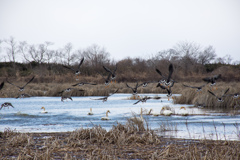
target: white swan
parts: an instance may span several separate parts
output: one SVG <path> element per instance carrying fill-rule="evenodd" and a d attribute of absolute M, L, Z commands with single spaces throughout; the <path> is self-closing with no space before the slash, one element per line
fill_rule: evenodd
<path fill-rule="evenodd" d="M 187 116 L 189 114 L 185 107 L 182 106 L 180 109 L 180 114 L 183 116 Z"/>
<path fill-rule="evenodd" d="M 165 107 L 162 107 L 161 112 L 160 110 L 160 114 L 167 116 L 169 116 L 173 114 L 173 112 Z"/>
<path fill-rule="evenodd" d="M 142 109 L 141 107 L 140 117 L 136 117 L 135 115 L 135 117 L 131 117 L 130 120 L 136 123 L 140 123 L 138 122 L 143 123 L 144 120 L 142 114 Z"/>
<path fill-rule="evenodd" d="M 88 112 L 88 115 L 93 115 L 92 108 L 90 108 L 90 112 Z"/>
<path fill-rule="evenodd" d="M 42 113 L 48 113 L 45 109 L 45 107 L 42 107 L 40 108 L 44 110 L 42 111 L 40 112 Z"/>
<path fill-rule="evenodd" d="M 107 117 L 102 117 L 101 120 L 110 120 L 108 117 L 108 113 L 110 113 L 109 109 L 108 111 L 107 109 L 106 116 Z"/>

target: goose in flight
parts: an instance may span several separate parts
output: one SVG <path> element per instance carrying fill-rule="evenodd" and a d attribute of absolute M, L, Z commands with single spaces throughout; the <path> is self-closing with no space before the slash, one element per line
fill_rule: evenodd
<path fill-rule="evenodd" d="M 94 100 L 102 100 L 103 102 L 107 101 L 108 97 L 109 97 L 118 92 L 119 89 L 118 89 L 113 93 L 108 95 L 101 98 L 95 99 L 91 99 Z"/>
<path fill-rule="evenodd" d="M 73 101 L 71 96 L 67 95 L 62 95 L 61 97 L 61 101 L 64 102 L 64 100 L 71 99 L 69 100 Z"/>
<path fill-rule="evenodd" d="M 212 77 L 207 77 L 203 78 L 203 82 L 204 81 L 208 83 L 210 83 L 210 87 L 212 87 L 216 85 L 216 80 L 220 78 L 221 78 L 221 74 L 217 74 L 219 75 L 215 75 Z M 217 89 L 217 88 L 216 87 L 216 89 Z"/>
<path fill-rule="evenodd" d="M 57 93 L 62 94 L 64 92 L 69 92 L 73 90 L 83 91 L 85 90 L 73 88 L 69 88 L 65 89 Z"/>
<path fill-rule="evenodd" d="M 175 82 L 174 80 L 169 87 L 165 86 L 160 83 L 158 83 L 157 87 L 159 87 L 163 89 L 166 89 L 168 94 L 167 93 L 168 101 L 171 96 L 172 96 L 172 92 L 171 89 L 173 86 Z"/>
<path fill-rule="evenodd" d="M 207 84 L 205 84 L 200 86 L 190 86 L 183 84 L 183 86 L 192 88 L 196 88 L 197 90 L 195 91 L 200 92 L 201 92 L 203 87 Z"/>
<path fill-rule="evenodd" d="M 135 105 L 140 102 L 144 103 L 149 99 L 153 99 L 150 97 L 146 96 L 140 99 L 136 102 L 132 105 Z"/>
<path fill-rule="evenodd" d="M 100 74 L 105 81 L 105 85 L 108 86 L 110 81 L 110 78 L 112 74 L 110 72 L 106 78 L 100 73 L 98 72 L 96 73 Z"/>
<path fill-rule="evenodd" d="M 31 82 L 35 77 L 34 75 L 24 86 L 18 86 L 12 83 L 7 80 L 6 81 L 10 84 L 19 88 L 19 91 L 23 91 L 25 86 Z"/>
<path fill-rule="evenodd" d="M 117 64 L 115 68 L 113 71 L 108 68 L 104 66 L 103 67 L 107 72 L 111 73 L 111 80 L 114 80 L 116 78 L 116 74 L 115 73 L 117 69 Z"/>
<path fill-rule="evenodd" d="M 10 105 L 13 109 L 14 107 L 10 102 L 6 102 L 2 104 L 1 105 L 0 111 L 3 107 L 8 107 L 8 110 Z"/>
<path fill-rule="evenodd" d="M 109 116 L 108 118 L 108 113 L 112 113 L 108 110 L 107 109 L 106 116 L 107 117 L 101 117 L 101 120 L 110 120 Z"/>
<path fill-rule="evenodd" d="M 70 70 L 74 71 L 74 72 L 76 76 L 80 74 L 81 72 L 80 73 L 80 68 L 84 60 L 84 57 L 83 57 L 80 62 L 77 69 L 72 68 L 64 65 L 62 66 Z"/>
<path fill-rule="evenodd" d="M 224 102 L 223 97 L 227 97 L 226 96 L 225 94 L 229 91 L 229 87 L 222 95 L 223 96 L 218 96 L 212 92 L 208 90 L 209 93 L 216 97 L 218 102 L 223 102 L 223 100 Z"/>
<path fill-rule="evenodd" d="M 21 98 L 27 98 L 32 97 L 28 94 L 22 93 L 24 94 L 20 94 L 20 95 L 16 97 L 16 99 Z"/>
<path fill-rule="evenodd" d="M 131 89 L 132 89 L 133 93 L 134 96 L 135 94 L 136 96 L 137 92 L 138 87 L 142 86 L 137 84 L 139 83 L 137 82 L 135 87 L 134 88 L 130 86 L 126 83 L 126 86 Z"/>
<path fill-rule="evenodd" d="M 168 86 L 172 83 L 170 82 L 173 81 L 171 78 L 173 71 L 173 66 L 171 63 L 169 66 L 169 72 L 168 77 L 163 76 L 161 72 L 161 71 L 156 68 L 156 72 L 163 77 L 163 80 L 159 81 L 159 83 L 163 83 L 167 86 Z"/>
<path fill-rule="evenodd" d="M 83 82 L 79 82 L 81 83 L 77 83 L 71 86 L 82 86 L 86 84 L 93 85 L 98 85 L 94 83 Z"/>

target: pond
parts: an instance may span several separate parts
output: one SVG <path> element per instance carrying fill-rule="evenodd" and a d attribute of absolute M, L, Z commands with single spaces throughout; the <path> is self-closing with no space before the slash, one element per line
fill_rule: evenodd
<path fill-rule="evenodd" d="M 131 94 L 114 94 L 105 102 L 93 99 L 101 98 L 100 96 L 88 97 L 72 97 L 73 101 L 69 100 L 62 102 L 60 97 L 33 97 L 20 99 L 12 98 L 0 98 L 0 104 L 7 102 L 11 102 L 14 108 L 10 108 L 4 107 L 0 112 L 0 131 L 3 131 L 7 128 L 21 132 L 60 132 L 73 131 L 81 127 L 86 128 L 90 128 L 96 125 L 100 125 L 107 130 L 111 129 L 113 125 L 120 123 L 125 124 L 128 118 L 135 116 L 139 116 L 142 107 L 143 110 L 143 117 L 148 124 L 149 128 L 155 130 L 160 135 L 164 137 L 201 139 L 236 140 L 240 140 L 239 132 L 240 124 L 239 122 L 240 116 L 236 115 L 232 116 L 227 113 L 222 113 L 214 112 L 210 110 L 200 109 L 191 105 L 183 105 L 173 104 L 172 100 L 164 98 L 158 100 L 154 99 L 150 99 L 145 103 L 141 102 L 135 105 L 132 105 L 138 100 L 130 100 Z M 175 112 L 175 114 L 170 116 L 159 115 L 161 116 L 145 115 L 151 108 L 155 112 L 159 113 L 162 107 L 167 105 L 170 106 Z M 178 114 L 181 106 L 184 106 L 189 113 L 189 116 L 182 116 Z M 106 117 L 106 110 L 110 110 L 109 116 L 110 120 L 106 121 L 101 120 L 101 117 Z M 138 94 L 141 96 L 161 96 L 165 97 L 167 95 L 155 94 Z M 44 107 L 48 113 L 45 114 L 41 113 L 41 107 Z M 92 107 L 93 115 L 86 115 L 90 110 Z"/>

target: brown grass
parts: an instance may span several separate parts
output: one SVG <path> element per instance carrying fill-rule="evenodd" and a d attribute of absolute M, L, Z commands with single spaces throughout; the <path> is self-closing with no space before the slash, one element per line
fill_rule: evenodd
<path fill-rule="evenodd" d="M 0 145 L 1 151 L 0 158 L 3 159 L 61 159 L 221 159 L 240 159 L 240 142 L 234 141 L 192 140 L 188 140 L 164 138 L 159 137 L 154 131 L 147 129 L 140 131 L 128 123 L 125 125 L 120 124 L 113 126 L 111 130 L 107 131 L 100 126 L 96 126 L 87 129 L 81 128 L 72 132 L 58 133 L 17 133 L 10 130 L 6 130 L 2 133 L 0 133 Z"/>

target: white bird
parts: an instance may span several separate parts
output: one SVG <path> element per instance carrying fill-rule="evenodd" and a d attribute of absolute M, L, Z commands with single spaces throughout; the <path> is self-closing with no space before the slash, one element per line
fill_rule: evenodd
<path fill-rule="evenodd" d="M 138 122 L 143 123 L 144 120 L 142 114 L 142 109 L 141 107 L 140 117 L 132 117 L 129 119 L 135 123 L 140 123 Z"/>
<path fill-rule="evenodd" d="M 90 108 L 90 112 L 88 112 L 88 115 L 93 115 L 92 108 Z"/>
<path fill-rule="evenodd" d="M 166 107 L 162 107 L 161 112 L 160 110 L 160 114 L 167 116 L 169 116 L 173 114 L 173 112 L 172 111 L 167 109 Z"/>
<path fill-rule="evenodd" d="M 185 107 L 182 106 L 180 109 L 180 114 L 183 116 L 187 116 L 189 114 Z"/>
<path fill-rule="evenodd" d="M 45 109 L 45 107 L 42 107 L 40 108 L 44 110 L 40 112 L 43 113 L 45 113 L 43 114 L 48 113 Z"/>
<path fill-rule="evenodd" d="M 159 113 L 155 112 L 153 112 L 153 108 L 152 110 L 151 108 L 147 114 L 148 115 L 159 116 L 160 115 L 160 111 Z"/>
<path fill-rule="evenodd" d="M 106 115 L 106 117 L 102 117 L 101 120 L 110 120 L 108 116 L 108 112 L 109 114 L 110 112 L 111 111 L 107 110 Z"/>

